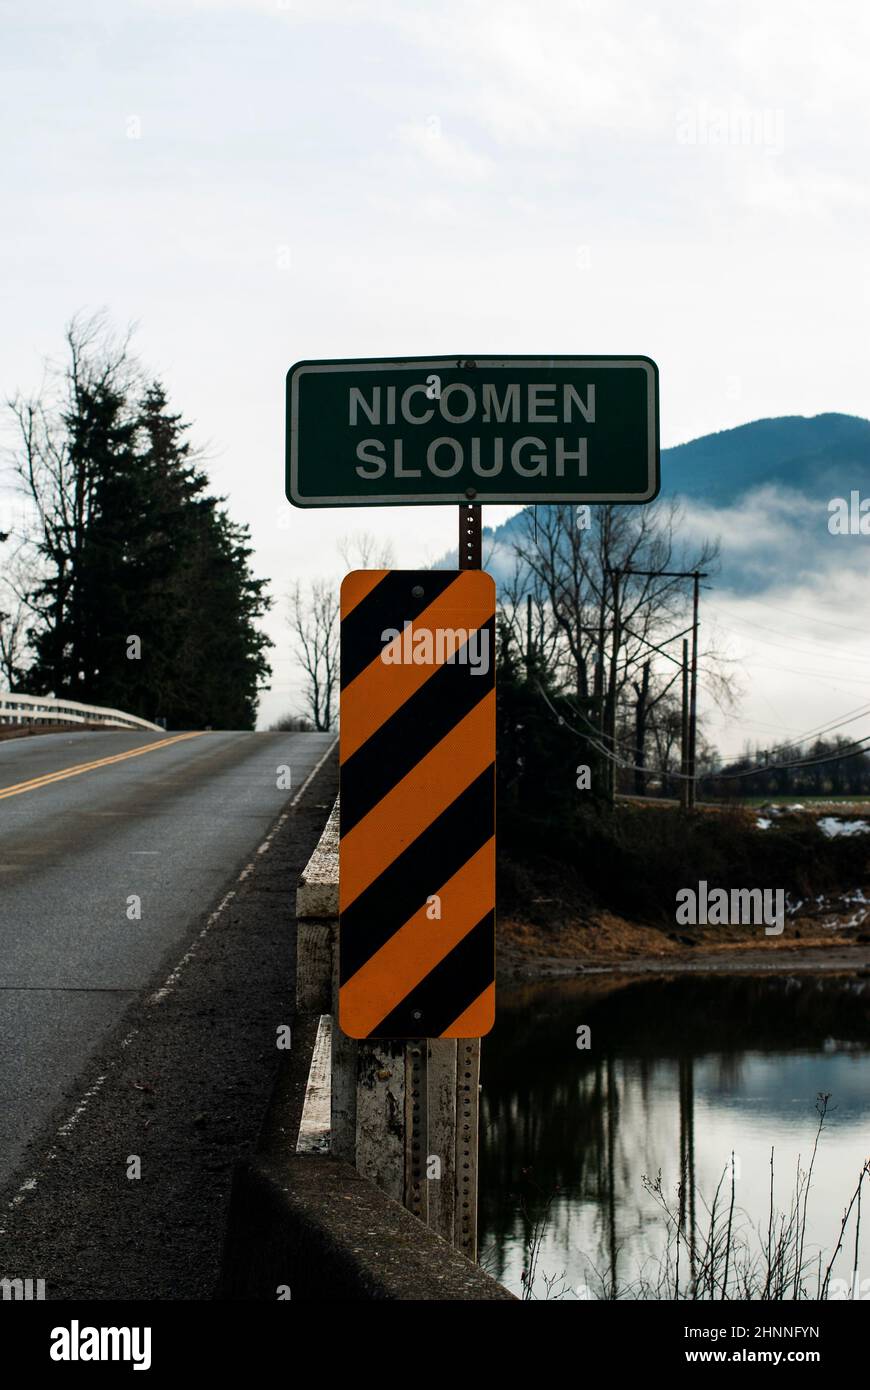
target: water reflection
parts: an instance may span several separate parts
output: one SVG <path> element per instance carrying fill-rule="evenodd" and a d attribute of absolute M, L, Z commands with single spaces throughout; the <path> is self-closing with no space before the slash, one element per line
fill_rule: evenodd
<path fill-rule="evenodd" d="M 622 979 L 606 976 L 502 992 L 496 1028 L 482 1048 L 480 1244 L 490 1271 L 519 1293 L 533 1224 L 550 1203 L 536 1267 L 540 1276 L 555 1276 L 566 1297 L 599 1296 L 612 1282 L 623 1287 L 658 1269 L 665 1241 L 664 1217 L 642 1182 L 659 1174 L 687 1238 L 707 1222 L 704 1199 L 710 1200 L 734 1150 L 737 1175 L 735 1219 L 747 1230 L 767 1225 L 771 1147 L 775 1149 L 775 1198 L 778 1208 L 788 1207 L 798 1164 L 806 1168 L 814 1141 L 817 1093 L 831 1092 L 831 1109 L 817 1158 L 808 1206 L 807 1252 L 833 1252 L 841 1216 L 870 1148 L 870 1060 L 869 979 L 799 975 L 778 978 L 693 976 Z M 577 1028 L 590 1025 L 592 1050 L 577 1050 Z M 833 1272 L 849 1276 L 854 1252 L 851 1245 Z M 870 1276 L 869 1243 L 859 1260 L 864 1277 Z"/>

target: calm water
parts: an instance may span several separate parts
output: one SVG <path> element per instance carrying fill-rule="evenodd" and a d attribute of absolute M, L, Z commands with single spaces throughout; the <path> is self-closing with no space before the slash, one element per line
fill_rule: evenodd
<path fill-rule="evenodd" d="M 663 1188 L 673 1206 L 682 1172 L 687 1192 L 694 1172 L 696 1227 L 708 1224 L 703 1198 L 710 1202 L 734 1149 L 737 1163 L 736 1210 L 743 1227 L 767 1229 L 771 1146 L 775 1149 L 775 1205 L 789 1207 L 797 1165 L 809 1162 L 817 1125 L 816 1094 L 831 1092 L 828 1120 L 820 1142 L 808 1204 L 807 1253 L 833 1252 L 842 1216 L 870 1147 L 870 979 L 799 975 L 785 978 L 701 977 L 618 979 L 605 976 L 502 992 L 496 1029 L 482 1044 L 480 1248 L 487 1269 L 519 1294 L 531 1224 L 552 1197 L 537 1264 L 536 1297 L 547 1297 L 542 1276 L 555 1276 L 565 1298 L 600 1297 L 600 1275 L 624 1287 L 657 1269 L 665 1241 L 665 1218 L 641 1180 L 661 1171 Z M 865 1297 L 870 1296 L 870 1223 L 864 1215 L 859 1262 Z M 833 1273 L 851 1280 L 855 1222 Z M 591 1051 L 577 1050 L 577 1028 L 591 1026 Z M 692 1210 L 685 1202 L 684 1232 L 691 1230 Z M 863 1212 L 870 1210 L 866 1181 Z"/>

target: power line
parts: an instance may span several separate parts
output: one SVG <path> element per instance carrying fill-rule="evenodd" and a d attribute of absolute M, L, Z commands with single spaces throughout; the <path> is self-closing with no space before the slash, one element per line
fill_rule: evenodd
<path fill-rule="evenodd" d="M 859 707 L 857 712 L 849 712 L 850 717 L 844 717 L 835 722 L 830 723 L 811 730 L 803 735 L 795 736 L 792 741 L 800 743 L 805 742 L 810 738 L 822 736 L 870 714 L 870 705 Z"/>
<path fill-rule="evenodd" d="M 775 605 L 758 599 L 745 598 L 741 596 L 738 601 L 752 604 L 790 615 L 799 617 L 806 621 L 808 616 L 798 610 Z M 866 638 L 866 629 L 859 628 L 837 622 L 826 617 L 823 621 L 829 626 L 840 628 L 845 631 L 852 632 Z"/>
<path fill-rule="evenodd" d="M 618 758 L 614 753 L 597 739 L 577 729 L 565 719 L 563 715 L 555 708 L 540 683 L 535 682 L 548 707 L 560 723 L 566 726 L 579 737 L 583 738 L 614 766 L 623 770 L 643 772 L 649 775 L 652 770 Z M 688 782 L 691 774 L 674 772 L 669 770 L 659 773 L 660 776 Z M 621 740 L 617 741 L 625 746 L 632 746 L 626 744 Z"/>
<path fill-rule="evenodd" d="M 866 746 L 870 741 L 870 734 L 862 739 L 833 754 L 824 757 L 801 760 L 785 763 L 758 765 L 752 768 L 730 773 L 720 772 L 712 774 L 715 778 L 728 780 L 750 776 L 760 772 L 769 772 L 820 765 L 825 763 L 843 760 L 870 751 Z M 847 751 L 851 747 L 852 752 Z"/>
<path fill-rule="evenodd" d="M 870 751 L 870 734 L 831 754 L 815 758 L 794 760 L 789 762 L 756 764 L 750 768 L 734 772 L 713 771 L 710 775 L 713 779 L 730 780 L 748 777 L 760 773 L 815 766 L 848 759 Z M 649 774 L 651 770 L 620 758 L 597 738 L 574 727 L 553 705 L 540 682 L 536 681 L 537 687 L 551 712 L 561 724 L 565 724 L 579 737 L 583 738 L 614 766 L 626 771 L 636 771 Z M 688 782 L 693 774 L 659 769 L 659 775 L 681 781 Z M 583 713 L 566 700 L 570 708 L 595 732 L 595 727 Z M 613 741 L 620 746 L 628 748 L 634 746 L 622 739 Z"/>
<path fill-rule="evenodd" d="M 867 688 L 867 678 L 842 676 L 835 672 L 832 678 L 821 676 L 815 671 L 808 670 L 804 668 L 791 668 L 760 662 L 756 662 L 753 669 L 765 669 L 804 676 L 834 687 L 840 684 L 857 684 Z"/>
<path fill-rule="evenodd" d="M 810 738 L 833 732 L 838 728 L 842 727 L 870 713 L 870 705 L 858 707 L 853 711 L 847 712 L 847 716 L 830 721 L 825 725 L 820 726 L 804 733 L 797 733 L 790 735 L 788 739 L 782 741 L 793 745 L 807 742 Z M 651 649 L 660 653 L 679 666 L 682 664 L 647 639 L 623 626 L 624 631 Z M 718 755 L 723 763 L 739 760 L 744 754 L 740 752 L 732 755 L 726 754 Z M 691 627 L 664 639 L 664 643 L 669 643 L 692 630 Z M 595 727 L 586 717 L 569 702 L 575 713 L 594 729 Z M 623 740 L 615 740 L 624 747 L 633 747 L 633 744 Z M 788 670 L 792 668 L 770 667 L 766 669 L 783 670 Z M 814 673 L 796 671 L 793 673 L 809 675 Z M 766 726 L 775 728 L 780 726 Z"/>
<path fill-rule="evenodd" d="M 870 705 L 857 707 L 857 711 L 848 711 L 847 715 L 825 725 L 820 726 L 804 733 L 795 733 L 778 741 L 778 747 L 797 745 L 808 742 L 812 738 L 817 738 L 833 732 L 859 718 L 866 717 L 870 712 Z M 743 751 L 732 754 L 720 754 L 722 763 L 737 761 L 747 754 Z M 782 728 L 777 725 L 762 724 L 761 727 L 770 728 Z"/>
<path fill-rule="evenodd" d="M 620 575 L 654 576 L 693 580 L 693 624 L 684 631 L 693 633 L 691 712 L 691 730 L 686 771 L 663 773 L 687 784 L 689 808 L 694 801 L 695 763 L 695 713 L 698 664 L 697 642 L 698 620 L 698 592 L 703 574 L 697 571 L 687 572 L 643 571 L 625 567 L 614 567 L 608 571 L 614 584 L 614 618 L 618 610 L 618 579 Z M 619 747 L 628 748 L 633 744 L 616 736 L 616 710 L 618 691 L 612 690 L 607 748 L 592 721 L 568 700 L 568 706 L 592 732 L 587 734 L 570 724 L 555 708 L 538 681 L 538 688 L 549 709 L 562 724 L 567 724 L 577 736 L 583 738 L 604 757 L 611 766 L 646 774 L 650 770 L 620 758 L 615 750 Z M 712 774 L 727 780 L 743 778 L 765 772 L 816 766 L 847 759 L 868 752 L 869 734 L 827 755 L 772 764 L 768 761 L 737 772 Z M 786 742 L 791 745 L 799 745 L 835 732 L 870 713 L 870 705 L 860 706 L 805 733 L 793 735 Z M 756 668 L 777 670 L 810 677 L 828 684 L 866 682 L 836 674 L 833 681 L 826 681 L 815 672 L 755 663 Z M 660 646 L 622 624 L 622 632 L 682 668 L 681 664 Z M 830 652 L 824 648 L 767 642 L 767 645 L 811 655 L 823 652 L 830 658 Z M 768 633 L 778 631 L 747 619 L 738 621 Z M 618 647 L 618 619 L 614 624 L 612 666 Z M 847 658 L 837 658 L 852 664 L 866 664 L 870 658 Z M 732 757 L 717 755 L 719 763 L 738 761 L 743 754 Z M 665 646 L 684 634 L 679 633 L 663 639 Z M 842 624 L 830 624 L 848 631 L 859 631 Z M 764 603 L 760 605 L 779 611 L 792 612 Z M 727 624 L 722 624 L 727 631 L 735 631 Z"/>
<path fill-rule="evenodd" d="M 830 648 L 821 644 L 815 645 L 799 645 L 792 643 L 773 642 L 768 640 L 763 645 L 794 652 L 799 655 L 824 655 L 830 660 L 852 664 L 870 664 L 870 657 L 849 657 L 836 655 L 832 653 Z M 778 632 L 779 630 L 755 623 L 750 620 L 740 618 L 732 620 L 767 632 Z M 740 638 L 745 636 L 729 624 L 717 619 L 718 626 Z"/>

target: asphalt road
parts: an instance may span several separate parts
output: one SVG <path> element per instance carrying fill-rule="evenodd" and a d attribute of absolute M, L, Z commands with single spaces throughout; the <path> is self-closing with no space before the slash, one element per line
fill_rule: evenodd
<path fill-rule="evenodd" d="M 250 860 L 294 792 L 278 785 L 280 768 L 289 767 L 295 792 L 332 744 L 332 735 L 210 732 L 184 736 L 102 731 L 52 735 L 0 742 L 0 1186 L 25 1165 L 28 1146 L 64 1104 L 76 1099 L 76 1080 L 140 994 L 173 967 L 203 916 Z"/>

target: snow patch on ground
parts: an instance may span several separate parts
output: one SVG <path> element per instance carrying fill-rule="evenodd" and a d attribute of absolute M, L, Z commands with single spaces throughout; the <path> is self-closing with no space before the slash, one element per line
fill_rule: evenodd
<path fill-rule="evenodd" d="M 819 829 L 829 838 L 859 834 L 870 831 L 870 824 L 863 820 L 853 821 L 844 821 L 834 816 L 822 817 L 818 822 Z"/>
<path fill-rule="evenodd" d="M 786 912 L 789 919 L 804 916 L 819 919 L 822 929 L 837 931 L 867 925 L 869 900 L 860 886 L 851 891 L 829 896 L 821 894 L 809 899 L 795 899 L 786 894 Z"/>

